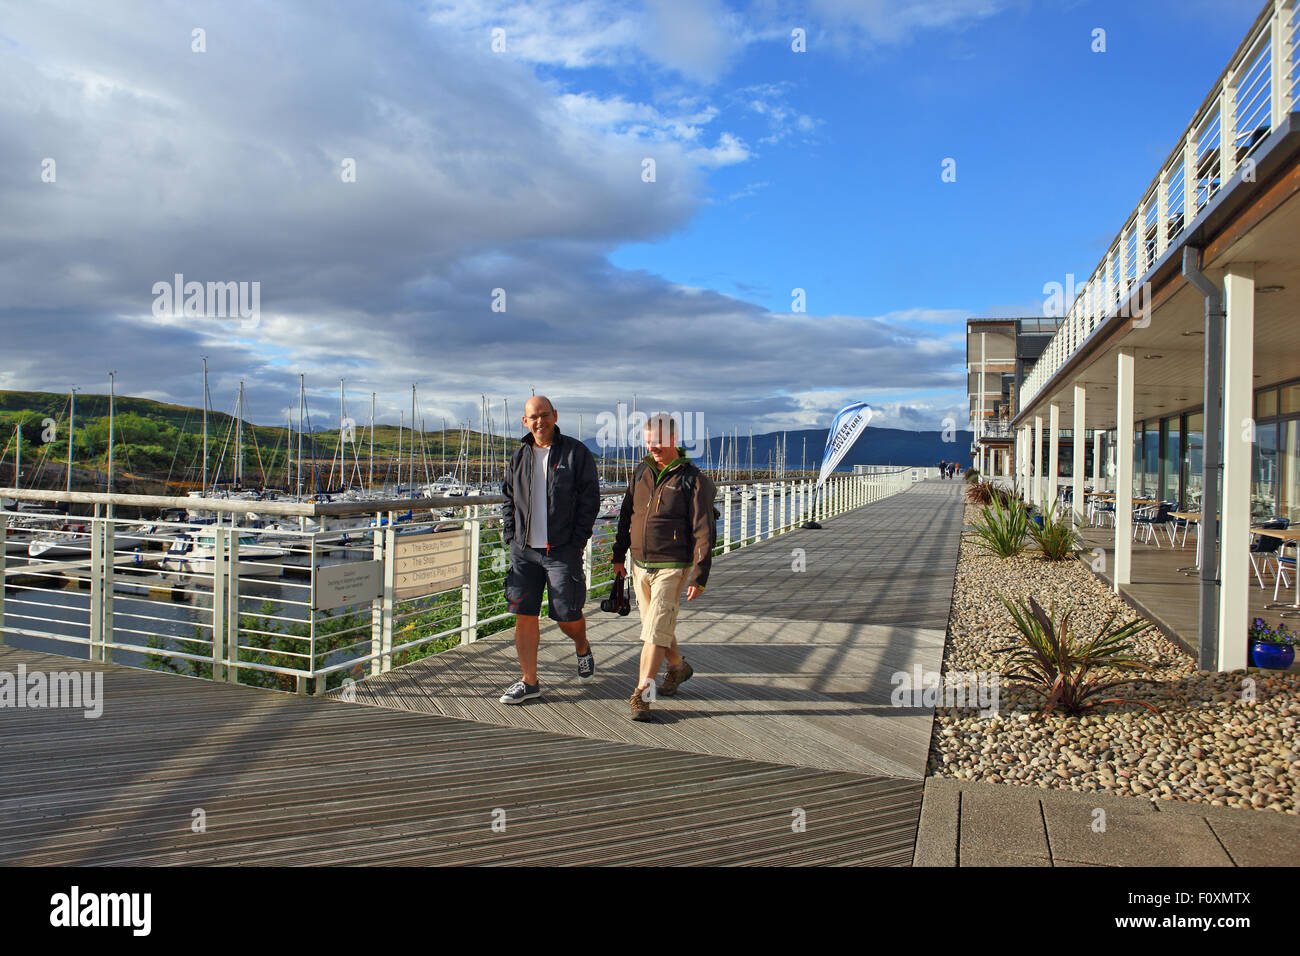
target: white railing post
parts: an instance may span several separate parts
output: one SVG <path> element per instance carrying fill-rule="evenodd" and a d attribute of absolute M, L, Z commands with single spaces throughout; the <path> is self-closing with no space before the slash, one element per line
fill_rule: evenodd
<path fill-rule="evenodd" d="M 101 507 L 97 502 L 94 506 L 91 522 L 90 545 L 90 579 L 88 660 L 96 662 L 99 658 L 99 645 L 101 640 L 102 618 L 102 544 Z"/>
<path fill-rule="evenodd" d="M 732 549 L 732 491 L 729 484 L 724 493 L 723 537 L 723 553 L 729 553 Z"/>
<path fill-rule="evenodd" d="M 1271 129 L 1275 130 L 1283 123 L 1292 108 L 1291 76 L 1294 38 L 1289 29 L 1289 18 L 1287 14 L 1295 8 L 1294 0 L 1275 0 L 1274 11 L 1270 25 L 1271 59 L 1270 69 L 1271 91 Z"/>
<path fill-rule="evenodd" d="M 752 486 L 743 486 L 740 495 L 740 520 L 739 547 L 743 548 L 747 545 L 748 531 L 748 495 L 749 491 Z"/>
<path fill-rule="evenodd" d="M 1232 71 L 1225 79 L 1219 95 L 1219 174 L 1220 190 L 1224 187 L 1236 168 L 1236 93 L 1237 71 Z"/>
<path fill-rule="evenodd" d="M 312 534 L 312 551 L 311 555 L 312 569 L 311 586 L 312 600 L 308 610 L 309 638 L 309 665 L 307 669 L 309 674 L 313 674 L 315 669 L 316 653 L 317 619 L 315 610 L 316 600 L 317 545 L 316 540 L 318 532 Z M 305 696 L 308 692 L 308 685 L 309 677 L 299 674 L 296 679 L 296 690 L 298 695 Z M 325 528 L 325 522 L 321 521 L 321 527 Z"/>
<path fill-rule="evenodd" d="M 1187 228 L 1195 217 L 1197 212 L 1196 197 L 1198 190 L 1198 180 L 1196 168 L 1197 134 L 1195 125 L 1193 125 L 1187 135 L 1184 146 L 1183 209 L 1183 228 Z"/>
<path fill-rule="evenodd" d="M 103 575 L 101 609 L 102 616 L 101 637 L 98 661 L 111 664 L 113 655 L 111 645 L 114 639 L 114 588 L 115 550 L 114 521 L 111 517 L 105 519 L 103 526 Z"/>
<path fill-rule="evenodd" d="M 1157 217 L 1156 248 L 1155 253 L 1157 259 L 1163 255 L 1167 249 L 1169 237 L 1168 229 L 1169 213 L 1169 197 L 1168 168 L 1161 170 L 1157 191 Z"/>
<path fill-rule="evenodd" d="M 773 482 L 769 479 L 767 484 L 768 512 L 768 520 L 767 539 L 774 537 L 776 533 L 776 489 Z"/>
<path fill-rule="evenodd" d="M 589 537 L 584 547 L 584 562 L 586 586 L 589 591 L 592 587 L 593 583 L 594 547 L 592 538 Z"/>
<path fill-rule="evenodd" d="M 384 616 L 384 599 L 381 591 L 381 595 L 372 600 L 371 646 L 370 675 L 380 674 L 380 661 Z M 383 562 L 385 581 L 387 580 L 387 568 L 391 555 L 385 555 L 383 540 L 382 512 L 375 513 L 374 530 L 372 537 L 372 559 Z"/>
<path fill-rule="evenodd" d="M 308 672 L 314 671 L 315 659 L 316 614 L 315 609 L 317 602 L 317 575 L 319 567 L 317 542 L 318 530 L 310 534 L 308 555 L 310 572 L 309 579 L 309 599 L 307 609 L 309 661 Z M 297 695 L 306 696 L 308 692 L 308 678 L 300 674 L 295 676 L 295 690 Z M 327 525 L 323 519 L 319 524 L 322 529 Z"/>
<path fill-rule="evenodd" d="M 393 626 L 395 598 L 395 567 L 396 563 L 395 544 L 395 522 L 396 512 L 390 511 L 387 515 L 387 523 L 384 530 L 384 580 L 382 600 L 382 617 L 380 673 L 388 673 L 392 664 L 391 651 L 393 643 Z"/>
<path fill-rule="evenodd" d="M 227 602 L 226 679 L 231 683 L 238 683 L 239 612 L 239 535 L 235 525 L 236 515 L 231 513 L 231 521 L 227 568 Z M 309 669 L 314 671 L 315 663 L 314 655 Z M 315 549 L 313 545 L 313 562 L 315 558 Z"/>
<path fill-rule="evenodd" d="M 212 654 L 212 680 L 217 681 L 224 680 L 226 621 L 225 587 L 226 565 L 225 530 L 220 522 L 220 512 L 217 519 L 213 526 L 212 603 L 211 628 Z M 311 594 L 314 604 L 315 574 L 314 567 L 311 572 Z"/>
<path fill-rule="evenodd" d="M 469 509 L 470 519 L 467 524 L 468 563 L 467 581 L 463 589 L 462 598 L 461 645 L 469 644 L 477 639 L 477 629 L 479 594 L 480 548 L 480 522 L 478 516 L 478 506 L 474 506 Z"/>
<path fill-rule="evenodd" d="M 1128 233 L 1127 229 L 1121 229 L 1119 244 L 1117 283 L 1116 291 L 1119 299 L 1123 299 L 1127 290 L 1128 274 Z"/>
<path fill-rule="evenodd" d="M 5 598 L 5 583 L 7 579 L 6 570 L 6 548 L 0 545 L 0 647 L 5 647 L 4 632 Z M 7 542 L 7 531 L 8 519 L 6 515 L 0 513 L 0 543 Z"/>

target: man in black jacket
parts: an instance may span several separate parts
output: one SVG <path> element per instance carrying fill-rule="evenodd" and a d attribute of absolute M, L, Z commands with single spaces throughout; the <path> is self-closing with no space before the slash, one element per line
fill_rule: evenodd
<path fill-rule="evenodd" d="M 500 699 L 503 704 L 518 704 L 541 695 L 537 667 L 540 607 L 544 588 L 548 593 L 549 615 L 576 645 L 579 679 L 586 683 L 594 674 L 594 658 L 587 638 L 583 610 L 586 598 L 584 551 L 599 510 L 599 481 L 594 458 L 586 446 L 558 431 L 556 410 L 546 396 L 534 396 L 526 402 L 523 423 L 529 430 L 511 460 L 503 483 L 502 536 L 511 553 L 505 591 L 508 610 L 516 615 L 515 642 L 523 679 L 510 686 Z"/>

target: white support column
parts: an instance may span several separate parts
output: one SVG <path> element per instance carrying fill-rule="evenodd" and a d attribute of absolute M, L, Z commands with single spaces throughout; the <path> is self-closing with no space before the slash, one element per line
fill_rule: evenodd
<path fill-rule="evenodd" d="M 1016 460 L 1017 490 L 1019 494 L 1027 499 L 1029 495 L 1027 484 L 1028 470 L 1026 456 L 1028 445 L 1026 438 L 1027 427 L 1022 427 L 1017 430 L 1016 441 Z"/>
<path fill-rule="evenodd" d="M 1041 504 L 1043 487 L 1042 482 L 1043 467 L 1042 458 L 1042 438 L 1043 422 L 1041 414 L 1034 417 L 1032 437 L 1033 446 L 1032 450 L 1031 503 L 1036 506 Z"/>
<path fill-rule="evenodd" d="M 1059 479 L 1059 461 L 1060 409 L 1058 403 L 1054 402 L 1050 404 L 1049 427 L 1049 459 L 1047 465 L 1047 491 L 1046 502 L 1049 507 L 1054 506 L 1058 499 Z"/>
<path fill-rule="evenodd" d="M 1120 586 L 1131 584 L 1131 556 L 1133 532 L 1132 522 L 1134 427 L 1134 356 L 1131 350 L 1120 350 L 1117 358 L 1116 487 L 1114 589 L 1118 593 Z"/>
<path fill-rule="evenodd" d="M 1085 427 L 1086 417 L 1085 413 L 1086 387 L 1080 384 L 1075 384 L 1074 391 L 1072 485 L 1072 518 L 1075 526 L 1082 526 L 1086 517 L 1084 484 L 1086 455 L 1085 450 L 1086 434 Z"/>
<path fill-rule="evenodd" d="M 1220 581 L 1218 670 L 1225 671 L 1245 668 L 1248 662 L 1247 633 L 1249 618 L 1248 596 L 1251 585 L 1249 555 L 1251 504 L 1251 463 L 1253 432 L 1254 265 L 1233 264 L 1224 277 L 1226 315 L 1223 344 L 1224 366 L 1223 393 L 1223 481 L 1221 510 Z"/>

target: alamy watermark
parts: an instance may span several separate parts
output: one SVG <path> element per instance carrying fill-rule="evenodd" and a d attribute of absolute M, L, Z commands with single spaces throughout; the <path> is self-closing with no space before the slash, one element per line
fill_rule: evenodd
<path fill-rule="evenodd" d="M 677 445 L 684 448 L 694 457 L 700 457 L 704 452 L 705 435 L 704 416 L 702 412 L 658 411 L 629 413 L 629 406 L 620 401 L 615 412 L 603 411 L 598 414 L 596 440 L 603 447 L 641 449 L 644 445 L 643 433 L 649 420 L 656 415 L 665 414 L 672 418 L 675 428 Z"/>
<path fill-rule="evenodd" d="M 239 318 L 244 329 L 256 328 L 260 323 L 260 281 L 201 282 L 184 280 L 183 274 L 176 273 L 171 283 L 159 281 L 152 286 L 153 301 L 152 310 L 155 317 L 192 318 Z"/>
<path fill-rule="evenodd" d="M 86 671 L 56 672 L 28 671 L 25 664 L 19 664 L 16 672 L 0 671 L 0 708 L 28 709 L 71 708 L 84 709 L 83 718 L 98 719 L 103 714 L 103 673 Z"/>
<path fill-rule="evenodd" d="M 992 717 L 998 712 L 1000 691 L 1000 676 L 998 672 L 976 671 L 951 671 L 941 676 L 938 672 L 924 671 L 918 662 L 912 672 L 898 671 L 891 676 L 891 684 L 896 685 L 891 694 L 891 704 L 896 707 L 943 707 L 980 709 L 980 717 Z"/>
<path fill-rule="evenodd" d="M 1100 294 L 1095 305 L 1099 313 L 1106 314 L 1112 305 L 1119 305 L 1115 315 L 1132 319 L 1133 328 L 1143 328 L 1150 325 L 1152 298 L 1151 282 L 1144 282 L 1134 287 L 1106 286 L 1112 295 L 1118 291 L 1119 298 L 1116 303 L 1105 302 Z M 1086 282 L 1076 286 L 1074 274 L 1068 273 L 1064 283 L 1050 281 L 1043 286 L 1043 315 L 1047 318 L 1064 318 L 1080 294 L 1087 294 L 1091 284 Z"/>

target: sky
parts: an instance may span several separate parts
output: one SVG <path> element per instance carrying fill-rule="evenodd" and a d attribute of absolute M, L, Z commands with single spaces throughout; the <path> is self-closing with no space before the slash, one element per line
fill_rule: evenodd
<path fill-rule="evenodd" d="M 409 414 L 412 383 L 426 427 L 477 420 L 481 395 L 491 403 L 496 426 L 514 431 L 531 390 L 552 397 L 563 430 L 590 435 L 621 401 L 701 419 L 712 435 L 826 426 L 846 402 L 870 402 L 874 425 L 933 431 L 966 423 L 964 323 L 968 316 L 1043 315 L 1046 284 L 1091 274 L 1263 6 L 1262 0 L 914 0 L 539 2 L 279 0 L 0 0 L 0 388 L 104 393 L 113 370 L 118 393 L 190 405 L 202 404 L 202 357 L 207 356 L 213 408 L 231 412 L 242 379 L 251 420 L 270 425 L 297 416 L 300 372 L 315 425 L 337 425 L 339 379 L 345 380 L 348 416 L 366 424 L 374 391 L 381 423 Z M 246 317 L 219 316 L 207 283 L 247 283 Z M 188 315 L 159 291 L 177 276 L 202 284 Z"/>

